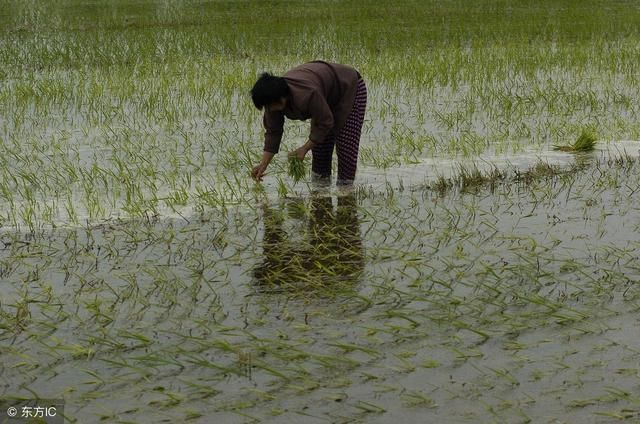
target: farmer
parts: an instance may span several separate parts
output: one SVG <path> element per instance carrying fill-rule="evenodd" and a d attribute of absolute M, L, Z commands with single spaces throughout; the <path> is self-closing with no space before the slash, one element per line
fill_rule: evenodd
<path fill-rule="evenodd" d="M 331 175 L 331 167 L 334 145 L 336 146 L 338 161 L 338 185 L 352 184 L 356 173 L 360 136 L 366 108 L 367 94 L 365 83 L 358 71 L 349 66 L 321 61 L 313 61 L 296 67 L 290 70 L 281 78 L 264 72 L 253 86 L 251 94 L 254 105 L 260 110 L 264 109 L 263 123 L 265 130 L 264 149 L 262 159 L 252 170 L 251 175 L 254 180 L 261 181 L 270 162 L 279 149 L 282 137 L 285 117 L 290 119 L 301 120 L 311 119 L 310 132 L 307 142 L 289 154 L 302 160 L 310 149 L 312 153 L 312 174 L 315 178 L 328 179 Z"/>

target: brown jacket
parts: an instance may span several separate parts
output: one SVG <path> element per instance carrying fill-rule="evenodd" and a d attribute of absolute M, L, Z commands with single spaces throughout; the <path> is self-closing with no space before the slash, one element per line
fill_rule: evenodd
<path fill-rule="evenodd" d="M 290 92 L 285 110 L 278 112 L 269 112 L 265 111 L 263 119 L 265 134 L 264 150 L 273 153 L 278 153 L 283 133 L 284 118 L 299 120 L 311 119 L 311 126 L 309 139 L 316 143 L 323 143 L 330 134 L 335 135 L 343 126 L 353 106 L 358 82 L 360 75 L 354 68 L 344 65 L 319 61 L 314 61 L 293 68 L 283 76 L 289 86 Z"/>

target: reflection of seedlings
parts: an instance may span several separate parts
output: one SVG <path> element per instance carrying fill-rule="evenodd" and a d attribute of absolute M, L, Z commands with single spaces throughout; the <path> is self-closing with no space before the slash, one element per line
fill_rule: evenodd
<path fill-rule="evenodd" d="M 446 193 L 452 186 L 453 185 L 452 180 L 448 179 L 441 175 L 439 175 L 436 181 L 431 187 L 440 194 L 442 195 Z"/>
<path fill-rule="evenodd" d="M 305 219 L 308 215 L 309 211 L 304 202 L 302 198 L 292 198 L 288 199 L 287 208 L 289 217 L 293 219 L 297 219 L 301 220 Z"/>
<path fill-rule="evenodd" d="M 516 171 L 515 176 L 515 180 L 527 184 L 529 184 L 539 179 L 551 177 L 557 175 L 560 171 L 558 167 L 554 166 L 542 161 L 539 161 L 531 168 L 523 172 Z"/>
<path fill-rule="evenodd" d="M 496 184 L 506 178 L 506 174 L 498 169 L 496 166 L 493 166 L 489 172 L 482 172 L 475 166 L 469 169 L 461 166 L 458 173 L 454 179 L 454 180 L 463 192 L 464 191 L 474 190 L 483 186 L 487 186 L 494 190 Z M 437 183 L 437 188 L 440 187 L 447 186 L 439 179 Z"/>
<path fill-rule="evenodd" d="M 479 187 L 486 181 L 483 175 L 480 170 L 476 167 L 469 169 L 461 167 L 458 175 L 458 179 L 462 191 Z"/>

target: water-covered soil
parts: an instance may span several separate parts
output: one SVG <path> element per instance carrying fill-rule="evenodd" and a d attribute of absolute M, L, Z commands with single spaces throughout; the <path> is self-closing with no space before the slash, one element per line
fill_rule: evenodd
<path fill-rule="evenodd" d="M 35 233 L 4 232 L 0 238 L 1 341 L 0 396 L 65 398 L 67 415 L 79 422 L 248 422 L 390 422 L 607 422 L 616 418 L 639 418 L 638 311 L 640 296 L 640 205 L 637 198 L 640 169 L 634 159 L 597 161 L 572 172 L 524 180 L 510 179 L 464 191 L 452 189 L 444 194 L 419 185 L 390 190 L 360 189 L 277 199 L 266 195 L 254 208 L 230 206 L 183 217 L 108 221 L 98 225 L 41 230 Z"/>
<path fill-rule="evenodd" d="M 640 10 L 635 3 L 598 0 L 542 0 L 537 2 L 396 0 L 369 7 L 361 1 L 211 2 L 57 0 L 53 2 L 0 1 L 0 409 L 8 397 L 65 399 L 69 423 L 241 422 L 542 422 L 591 423 L 640 420 L 638 355 L 639 145 L 640 134 L 638 76 Z M 350 64 L 364 75 L 369 91 L 356 186 L 351 192 L 304 180 L 296 184 L 287 175 L 286 153 L 306 141 L 310 123 L 287 123 L 281 150 L 260 186 L 248 177 L 262 150 L 261 112 L 253 108 L 248 93 L 260 72 L 280 73 L 313 58 Z M 596 152 L 578 155 L 552 151 L 552 145 L 572 144 L 585 128 L 597 133 Z"/>

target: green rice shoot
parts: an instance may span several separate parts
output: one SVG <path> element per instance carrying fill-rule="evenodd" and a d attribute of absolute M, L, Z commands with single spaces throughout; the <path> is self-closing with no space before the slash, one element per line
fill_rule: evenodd
<path fill-rule="evenodd" d="M 582 130 L 581 134 L 573 145 L 555 145 L 554 150 L 569 152 L 588 152 L 593 151 L 597 142 L 597 137 L 594 129 L 587 128 Z"/>
<path fill-rule="evenodd" d="M 292 177 L 296 183 L 305 177 L 306 173 L 305 167 L 304 165 L 304 161 L 292 155 L 289 159 L 288 173 L 290 177 Z"/>

